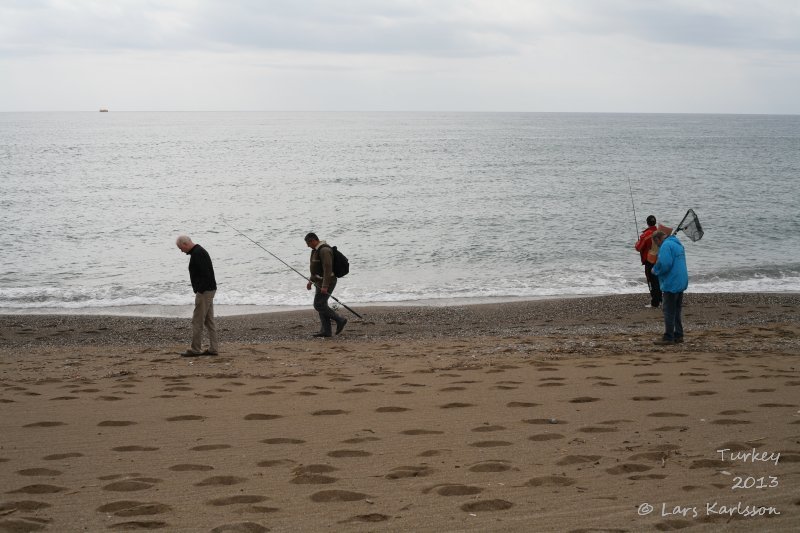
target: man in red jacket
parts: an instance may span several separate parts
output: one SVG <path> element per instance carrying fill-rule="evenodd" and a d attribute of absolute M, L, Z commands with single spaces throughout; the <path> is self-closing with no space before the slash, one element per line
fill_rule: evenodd
<path fill-rule="evenodd" d="M 662 294 L 657 276 L 652 274 L 652 269 L 655 261 L 652 262 L 647 259 L 652 246 L 652 235 L 657 229 L 655 216 L 649 215 L 646 220 L 648 226 L 641 234 L 635 245 L 635 249 L 639 251 L 642 265 L 645 267 L 645 274 L 649 289 L 651 298 L 651 303 L 645 307 L 650 307 L 655 308 L 659 307 L 662 301 Z"/>

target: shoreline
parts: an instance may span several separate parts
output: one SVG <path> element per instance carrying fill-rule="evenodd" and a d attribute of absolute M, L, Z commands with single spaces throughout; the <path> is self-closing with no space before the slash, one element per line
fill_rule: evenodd
<path fill-rule="evenodd" d="M 92 307 L 62 308 L 53 307 L 21 308 L 8 307 L 0 309 L 0 316 L 44 315 L 49 316 L 107 316 L 161 318 L 183 318 L 192 316 L 193 304 L 182 305 L 138 304 L 136 305 Z M 344 302 L 350 306 L 356 308 L 422 307 L 426 308 L 455 307 L 479 305 L 545 301 L 550 300 L 569 300 L 579 298 L 607 298 L 641 295 L 641 290 L 610 294 L 565 294 L 538 296 L 450 297 L 411 300 L 373 302 Z M 307 309 L 311 305 L 310 300 L 307 305 L 273 305 L 215 304 L 215 313 L 217 317 L 228 317 L 244 315 L 257 315 L 289 312 Z M 687 295 L 695 294 L 702 295 L 722 294 L 763 295 L 800 295 L 800 291 L 715 292 L 697 292 L 687 291 Z"/>
<path fill-rule="evenodd" d="M 644 308 L 645 295 L 622 295 L 550 299 L 448 306 L 367 306 L 359 308 L 363 321 L 344 310 L 339 311 L 350 320 L 344 334 L 328 341 L 333 342 L 361 341 L 367 339 L 411 339 L 516 335 L 582 335 L 603 334 L 658 335 L 662 324 L 662 310 Z M 0 316 L 0 340 L 8 348 L 94 345 L 158 345 L 187 342 L 191 334 L 191 318 L 107 315 L 59 315 L 18 314 Z M 797 321 L 800 307 L 800 294 L 772 293 L 686 293 L 684 305 L 684 325 L 688 335 L 715 328 Z M 316 331 L 317 315 L 309 306 L 304 309 L 216 317 L 220 343 L 265 343 L 290 340 L 308 340 L 308 336 Z"/>

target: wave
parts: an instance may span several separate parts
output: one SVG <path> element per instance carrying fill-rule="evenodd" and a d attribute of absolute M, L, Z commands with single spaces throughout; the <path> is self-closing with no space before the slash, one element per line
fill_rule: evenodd
<path fill-rule="evenodd" d="M 626 273 L 598 276 L 591 272 L 554 272 L 523 279 L 504 277 L 481 281 L 471 277 L 456 278 L 446 282 L 428 281 L 410 285 L 402 281 L 380 284 L 343 281 L 334 296 L 349 304 L 397 304 L 429 301 L 527 299 L 636 293 L 647 291 L 642 276 Z M 0 312 L 33 312 L 44 309 L 70 312 L 108 308 L 120 309 L 145 306 L 193 306 L 193 295 L 184 288 L 148 286 L 134 288 L 112 285 L 104 287 L 40 287 L 0 288 Z M 800 292 L 800 265 L 784 265 L 757 269 L 735 269 L 691 275 L 689 292 L 725 293 L 730 292 Z M 310 305 L 311 294 L 302 289 L 283 287 L 242 287 L 229 282 L 223 290 L 218 291 L 215 303 L 225 306 L 250 306 L 276 308 L 301 307 Z"/>

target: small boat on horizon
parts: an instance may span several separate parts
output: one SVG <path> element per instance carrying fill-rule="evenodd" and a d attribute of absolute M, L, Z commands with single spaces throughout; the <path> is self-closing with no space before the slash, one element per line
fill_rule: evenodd
<path fill-rule="evenodd" d="M 98 111 L 103 112 L 108 112 L 108 109 L 106 108 L 102 108 Z"/>

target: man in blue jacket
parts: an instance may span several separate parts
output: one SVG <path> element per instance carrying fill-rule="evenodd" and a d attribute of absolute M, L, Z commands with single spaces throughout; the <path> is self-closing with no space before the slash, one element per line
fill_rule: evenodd
<path fill-rule="evenodd" d="M 663 337 L 654 343 L 658 345 L 669 345 L 683 342 L 684 333 L 681 319 L 683 296 L 684 292 L 688 286 L 688 273 L 684 248 L 675 235 L 667 236 L 661 231 L 657 231 L 652 234 L 653 242 L 659 247 L 658 258 L 651 272 L 658 277 L 663 297 L 662 301 L 665 329 Z"/>

